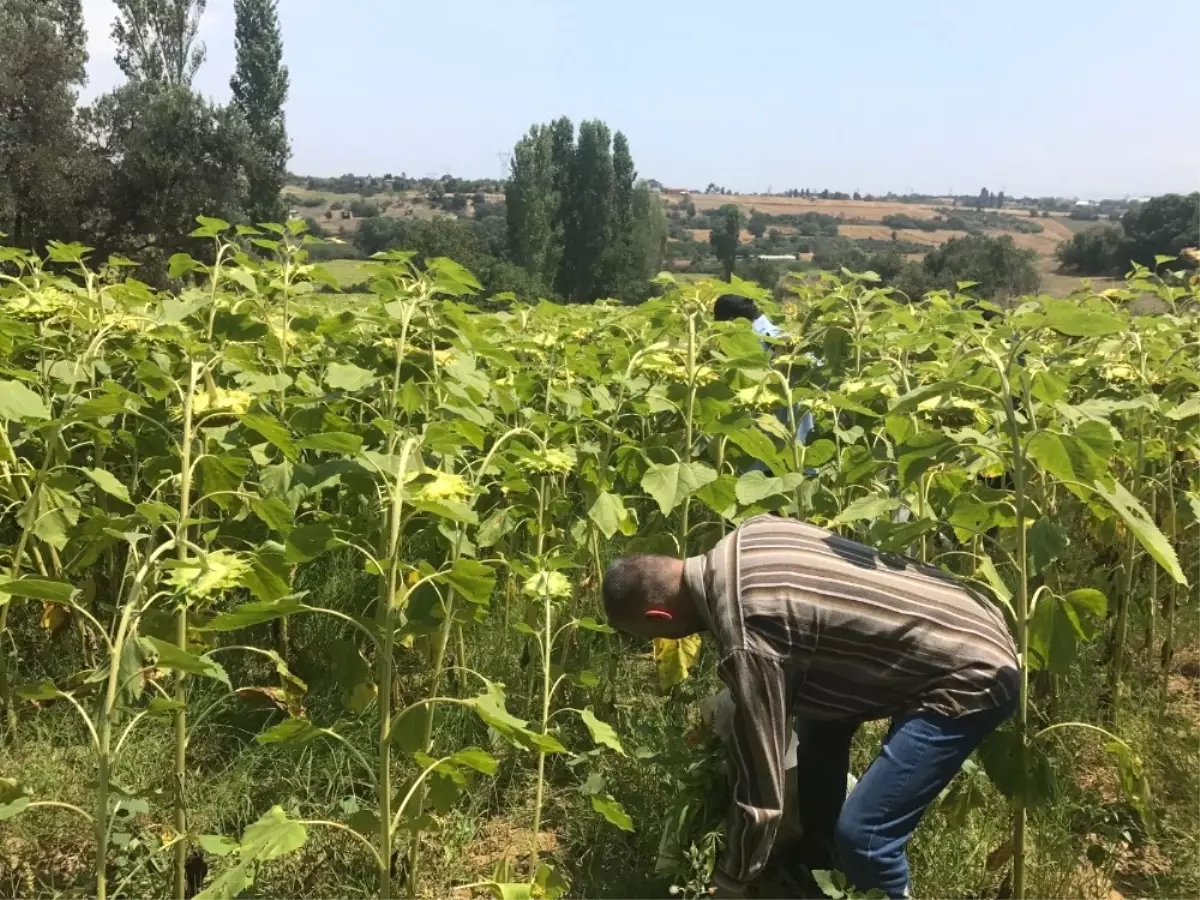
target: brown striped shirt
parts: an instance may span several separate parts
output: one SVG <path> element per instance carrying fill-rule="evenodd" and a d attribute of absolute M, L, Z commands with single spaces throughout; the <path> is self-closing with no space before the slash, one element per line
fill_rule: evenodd
<path fill-rule="evenodd" d="M 767 860 L 783 810 L 784 766 L 791 717 L 864 721 L 927 712 L 958 716 L 995 708 L 1015 697 L 1019 684 L 1015 645 L 997 608 L 935 567 L 887 554 L 806 523 L 766 515 L 747 520 L 706 554 L 685 561 L 685 583 L 723 654 L 719 670 L 737 705 L 730 751 L 734 780 L 734 806 L 719 874 L 729 881 L 744 882 L 758 875 Z"/>

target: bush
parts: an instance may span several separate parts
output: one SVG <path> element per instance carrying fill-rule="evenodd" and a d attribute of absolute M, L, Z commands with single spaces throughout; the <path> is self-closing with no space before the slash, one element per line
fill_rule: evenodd
<path fill-rule="evenodd" d="M 380 209 L 378 204 L 364 200 L 356 200 L 351 202 L 349 209 L 351 215 L 357 218 L 370 218 L 380 216 Z"/>
<path fill-rule="evenodd" d="M 285 193 L 283 199 L 285 203 L 294 206 L 305 208 L 312 208 L 320 206 L 325 202 L 323 198 L 310 196 L 304 197 L 291 193 Z"/>
<path fill-rule="evenodd" d="M 1081 275 L 1103 275 L 1122 274 L 1128 259 L 1128 247 L 1124 232 L 1120 226 L 1107 225 L 1089 228 L 1074 235 L 1070 240 L 1059 244 L 1055 252 L 1056 257 L 1063 268 Z"/>

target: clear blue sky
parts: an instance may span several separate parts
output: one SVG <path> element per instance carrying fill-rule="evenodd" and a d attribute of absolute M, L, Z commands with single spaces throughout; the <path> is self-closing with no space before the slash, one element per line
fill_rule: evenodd
<path fill-rule="evenodd" d="M 531 124 L 565 114 L 576 120 L 599 117 L 627 134 L 640 174 L 673 185 L 703 188 L 710 180 L 744 192 L 804 187 L 864 191 L 976 192 L 983 186 L 1013 195 L 1118 196 L 1194 190 L 1200 186 L 1200 3 L 1195 0 L 1010 0 L 1004 3 L 955 0 L 742 3 L 662 0 L 442 0 L 280 0 L 285 60 L 292 76 L 287 119 L 294 153 L 290 169 L 307 174 L 501 175 L 499 158 Z M 202 30 L 209 54 L 195 86 L 225 101 L 234 58 L 232 0 L 210 0 Z M 109 89 L 122 79 L 111 58 L 112 0 L 84 0 L 92 54 L 85 99 Z"/>

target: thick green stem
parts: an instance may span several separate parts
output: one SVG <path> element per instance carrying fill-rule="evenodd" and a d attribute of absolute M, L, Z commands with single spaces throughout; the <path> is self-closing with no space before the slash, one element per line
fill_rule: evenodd
<path fill-rule="evenodd" d="M 550 716 L 551 684 L 551 656 L 553 639 L 551 598 L 548 591 L 544 591 L 543 601 L 544 629 L 541 645 L 541 655 L 543 682 L 541 728 L 541 734 L 547 734 Z M 536 874 L 539 858 L 539 840 L 545 781 L 545 751 L 539 748 L 537 766 L 536 787 L 529 876 L 531 881 Z M 538 536 L 536 544 L 536 558 L 543 559 L 545 539 L 546 494 L 548 487 L 548 478 L 543 475 L 539 492 L 538 521 Z"/>
<path fill-rule="evenodd" d="M 186 672 L 179 670 L 176 674 L 174 693 L 177 706 L 173 712 L 174 750 L 173 783 L 173 816 L 176 835 L 180 838 L 173 848 L 173 898 L 184 900 L 186 888 L 186 865 L 188 850 L 188 841 L 182 837 L 187 834 L 187 814 L 185 790 L 187 743 Z M 179 507 L 180 523 L 177 544 L 177 557 L 182 563 L 188 556 L 187 525 L 191 502 L 193 422 L 193 403 L 200 364 L 191 361 L 187 392 L 184 399 L 180 466 L 181 476 Z M 178 603 L 175 640 L 180 651 L 187 653 L 187 629 L 188 609 L 186 601 L 181 594 Z"/>
<path fill-rule="evenodd" d="M 1152 668 L 1155 663 L 1156 648 L 1158 596 L 1157 598 L 1159 566 L 1152 563 L 1149 567 L 1149 589 L 1146 606 L 1145 633 L 1145 642 L 1147 661 Z M 1151 519 L 1157 526 L 1158 512 L 1158 495 L 1157 484 L 1151 482 L 1150 513 Z"/>
<path fill-rule="evenodd" d="M 1137 539 L 1130 528 L 1127 539 L 1122 585 L 1117 600 L 1117 609 L 1112 646 L 1112 658 L 1109 670 L 1109 692 L 1110 704 L 1106 713 L 1106 720 L 1111 723 L 1116 721 L 1120 709 L 1128 631 L 1128 616 L 1134 578 Z M 1140 487 L 1144 456 L 1144 436 L 1143 421 L 1139 416 L 1137 453 L 1131 488 L 1132 492 L 1136 497 Z"/>

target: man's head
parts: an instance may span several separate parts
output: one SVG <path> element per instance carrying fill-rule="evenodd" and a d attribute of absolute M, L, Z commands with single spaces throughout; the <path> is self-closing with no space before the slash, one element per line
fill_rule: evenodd
<path fill-rule="evenodd" d="M 632 554 L 618 559 L 609 566 L 603 578 L 603 599 L 609 624 L 627 633 L 646 638 L 680 638 L 704 630 L 704 623 L 698 613 L 683 578 L 683 562 L 677 558 L 653 554 Z"/>
<path fill-rule="evenodd" d="M 760 312 L 754 302 L 748 298 L 732 294 L 723 294 L 715 302 L 713 315 L 716 321 L 727 321 L 735 319 L 746 319 L 752 322 L 760 317 Z"/>

